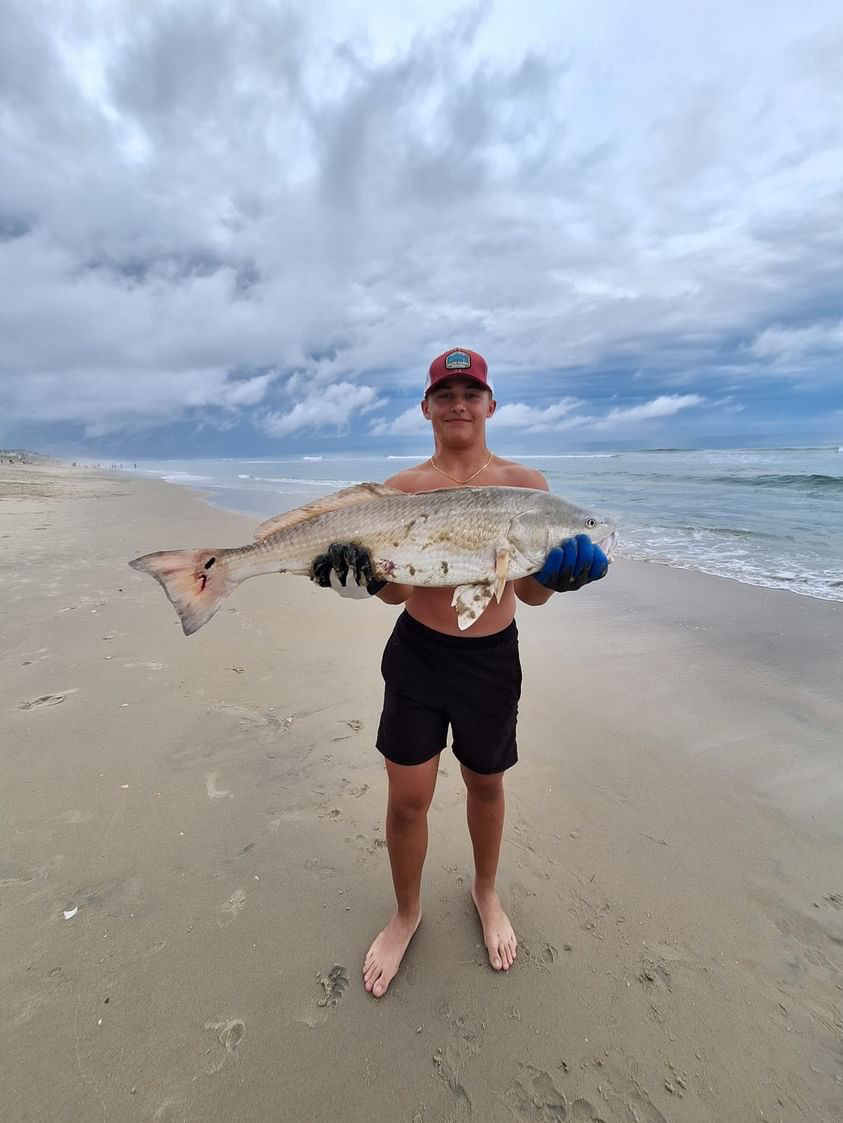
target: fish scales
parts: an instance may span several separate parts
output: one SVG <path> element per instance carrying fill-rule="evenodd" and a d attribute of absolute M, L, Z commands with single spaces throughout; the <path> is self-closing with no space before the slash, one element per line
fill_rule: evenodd
<path fill-rule="evenodd" d="M 518 488 L 442 489 L 436 492 L 402 493 L 329 512 L 286 530 L 277 531 L 260 542 L 261 552 L 267 558 L 277 558 L 287 573 L 309 574 L 313 557 L 335 542 L 351 541 L 371 551 L 376 575 L 382 579 L 427 586 L 453 585 L 495 576 L 495 546 L 505 543 L 511 521 L 518 513 L 530 509 L 530 493 Z M 544 540 L 538 543 L 539 567 L 546 553 Z M 448 580 L 443 580 L 442 562 L 446 561 Z M 513 576 L 526 576 L 526 572 L 513 572 Z M 488 492 L 497 492 L 489 502 Z M 544 497 L 548 492 L 531 493 Z"/>
<path fill-rule="evenodd" d="M 418 586 L 455 588 L 453 602 L 461 629 L 469 626 L 495 595 L 499 600 L 505 583 L 538 571 L 551 546 L 578 533 L 588 533 L 611 554 L 615 531 L 610 523 L 546 491 L 511 487 L 460 487 L 408 494 L 380 484 L 367 483 L 344 489 L 267 521 L 257 528 L 254 544 L 230 548 L 162 551 L 135 559 L 129 564 L 159 581 L 179 614 L 185 633 L 190 634 L 210 619 L 226 596 L 244 579 L 268 573 L 311 574 L 313 559 L 335 543 L 349 542 L 369 550 L 377 579 Z"/>

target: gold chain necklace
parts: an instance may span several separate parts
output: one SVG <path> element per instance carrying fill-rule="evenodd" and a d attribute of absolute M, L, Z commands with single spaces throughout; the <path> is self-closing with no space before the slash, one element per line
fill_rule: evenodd
<path fill-rule="evenodd" d="M 445 477 L 459 485 L 465 485 L 469 483 L 485 470 L 491 462 L 494 454 L 490 453 L 487 461 L 475 472 L 465 480 L 460 480 L 446 472 L 437 465 L 432 456 L 429 460 L 431 467 Z"/>

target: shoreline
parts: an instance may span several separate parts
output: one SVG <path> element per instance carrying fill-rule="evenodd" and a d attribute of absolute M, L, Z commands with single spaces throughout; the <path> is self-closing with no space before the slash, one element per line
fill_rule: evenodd
<path fill-rule="evenodd" d="M 363 993 L 359 963 L 392 904 L 383 832 L 385 787 L 381 760 L 372 744 L 381 700 L 380 653 L 398 610 L 342 599 L 297 577 L 246 582 L 201 633 L 186 639 L 160 587 L 125 564 L 147 550 L 250 538 L 254 519 L 203 503 L 196 490 L 112 472 L 28 468 L 14 489 L 0 466 L 0 592 L 3 598 L 0 756 L 6 779 L 0 791 L 1 920 L 4 949 L 0 1036 L 10 1077 L 5 1106 L 12 1118 L 391 1120 L 398 1102 L 408 1119 L 529 1119 L 534 1112 L 617 1123 L 713 1123 L 746 1118 L 835 1122 L 839 1098 L 840 973 L 843 968 L 843 842 L 840 835 L 839 731 L 843 724 L 837 679 L 843 620 L 833 604 L 665 566 L 620 561 L 603 583 L 518 614 L 524 672 L 519 763 L 510 776 L 500 887 L 520 940 L 518 963 L 505 978 L 489 970 L 468 893 L 471 871 L 462 786 L 450 750 L 442 754 L 425 879 L 425 920 L 388 995 L 378 1002 Z"/>

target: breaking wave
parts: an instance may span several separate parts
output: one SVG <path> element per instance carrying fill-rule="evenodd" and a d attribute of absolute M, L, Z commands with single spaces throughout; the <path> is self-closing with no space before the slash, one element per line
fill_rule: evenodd
<path fill-rule="evenodd" d="M 238 476 L 238 478 L 251 478 L 254 482 L 263 483 L 276 483 L 323 487 L 346 487 L 352 485 L 360 481 L 345 479 L 339 479 L 287 477 L 266 477 L 256 476 L 248 477 Z"/>
<path fill-rule="evenodd" d="M 820 474 L 764 474 L 752 476 L 729 475 L 711 477 L 711 482 L 735 486 L 777 489 L 788 489 L 802 491 L 814 491 L 821 490 L 826 494 L 843 493 L 843 477 Z"/>

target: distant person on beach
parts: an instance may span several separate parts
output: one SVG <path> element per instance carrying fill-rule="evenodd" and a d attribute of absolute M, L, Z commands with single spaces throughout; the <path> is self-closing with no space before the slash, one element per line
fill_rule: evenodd
<path fill-rule="evenodd" d="M 427 818 L 449 725 L 453 734 L 453 747 L 467 790 L 467 820 L 474 853 L 475 874 L 471 892 L 492 968 L 507 971 L 516 958 L 517 938 L 497 895 L 496 880 L 505 813 L 504 773 L 517 762 L 516 724 L 521 678 L 515 613 L 516 598 L 530 605 L 543 605 L 553 593 L 577 589 L 607 574 L 608 562 L 604 552 L 583 534 L 552 549 L 539 573 L 507 583 L 499 604 L 493 599 L 477 621 L 460 633 L 449 588 L 426 588 L 370 580 L 362 590 L 352 579 L 360 550 L 352 543 L 339 543 L 313 561 L 314 581 L 349 596 L 376 596 L 389 605 L 406 605 L 385 648 L 382 665 L 386 691 L 376 744 L 385 759 L 388 782 L 386 837 L 397 907 L 386 927 L 377 935 L 364 958 L 364 988 L 378 998 L 384 995 L 421 920 L 420 887 L 428 840 Z M 429 459 L 384 481 L 387 485 L 409 493 L 464 486 L 506 486 L 550 490 L 542 473 L 489 452 L 486 443 L 486 422 L 497 409 L 484 358 L 476 352 L 460 348 L 447 351 L 432 361 L 420 409 L 432 425 L 435 453 Z"/>

